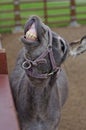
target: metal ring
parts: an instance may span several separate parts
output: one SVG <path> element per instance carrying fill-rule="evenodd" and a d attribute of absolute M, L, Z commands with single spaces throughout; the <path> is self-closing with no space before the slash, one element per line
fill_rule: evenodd
<path fill-rule="evenodd" d="M 22 65 L 23 69 L 29 70 L 27 69 L 31 68 L 31 64 L 26 61 L 24 61 Z"/>

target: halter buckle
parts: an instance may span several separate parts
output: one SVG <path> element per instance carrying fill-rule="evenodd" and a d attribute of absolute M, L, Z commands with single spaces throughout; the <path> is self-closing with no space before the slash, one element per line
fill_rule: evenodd
<path fill-rule="evenodd" d="M 31 63 L 30 63 L 26 61 L 24 61 L 22 65 L 22 68 L 26 70 L 30 69 L 31 67 Z"/>

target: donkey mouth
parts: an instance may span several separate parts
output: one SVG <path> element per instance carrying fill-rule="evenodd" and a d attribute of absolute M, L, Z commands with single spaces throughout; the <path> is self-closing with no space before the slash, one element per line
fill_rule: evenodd
<path fill-rule="evenodd" d="M 37 41 L 37 32 L 35 27 L 35 23 L 34 22 L 26 33 L 25 36 L 26 40 L 31 41 Z"/>
<path fill-rule="evenodd" d="M 42 32 L 44 32 L 42 27 L 41 24 L 40 19 L 38 17 L 34 16 L 30 19 L 29 19 L 25 25 L 24 32 L 24 36 L 21 37 L 21 40 L 24 44 L 26 48 L 26 46 L 30 47 L 28 46 L 32 47 L 36 47 L 39 46 L 42 41 L 42 39 L 44 35 L 43 36 L 44 33 Z"/>

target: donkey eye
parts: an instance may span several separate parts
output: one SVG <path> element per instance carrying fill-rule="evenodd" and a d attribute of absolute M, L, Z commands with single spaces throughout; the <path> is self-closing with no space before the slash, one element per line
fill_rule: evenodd
<path fill-rule="evenodd" d="M 61 44 L 61 48 L 64 53 L 65 48 L 64 47 L 64 41 L 60 39 Z"/>

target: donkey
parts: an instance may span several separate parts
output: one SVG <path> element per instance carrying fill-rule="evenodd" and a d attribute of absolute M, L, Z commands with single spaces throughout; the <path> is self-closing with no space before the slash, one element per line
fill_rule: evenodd
<path fill-rule="evenodd" d="M 10 77 L 10 82 L 14 99 L 16 110 L 17 111 L 20 124 L 21 130 L 57 130 L 58 128 L 61 115 L 61 110 L 67 98 L 68 94 L 68 83 L 66 74 L 64 70 L 61 66 L 62 64 L 65 60 L 67 56 L 69 49 L 67 42 L 64 39 L 54 32 L 46 25 L 41 21 L 39 17 L 35 16 L 33 16 L 29 18 L 29 19 L 26 23 L 24 29 L 24 36 L 21 37 L 21 41 L 23 42 L 23 47 L 20 51 L 15 67 Z"/>

